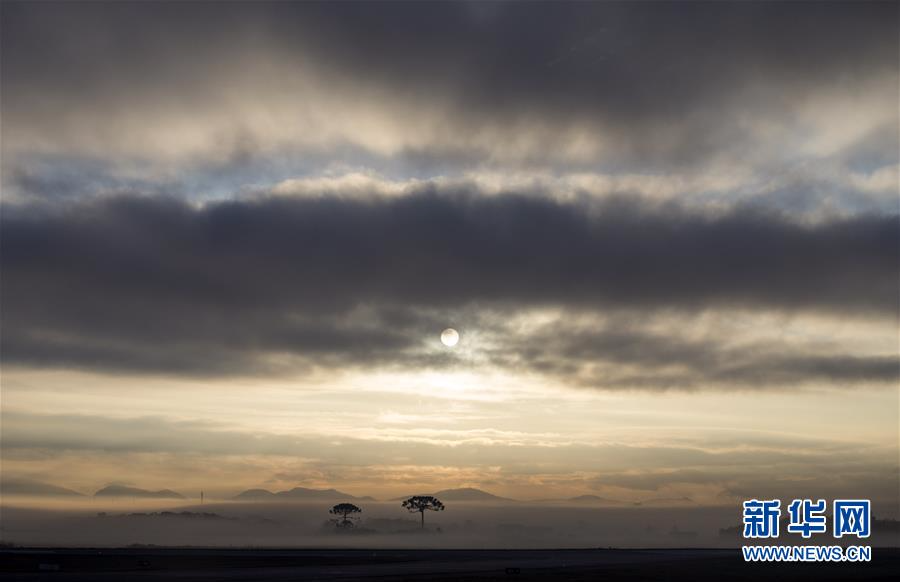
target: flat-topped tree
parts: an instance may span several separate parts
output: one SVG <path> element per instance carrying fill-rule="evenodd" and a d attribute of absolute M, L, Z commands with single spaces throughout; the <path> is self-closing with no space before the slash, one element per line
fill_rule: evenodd
<path fill-rule="evenodd" d="M 418 511 L 421 515 L 421 526 L 424 530 L 424 514 L 426 510 L 433 511 L 442 511 L 446 508 L 441 501 L 432 496 L 414 496 L 402 502 L 402 507 L 413 513 Z"/>
<path fill-rule="evenodd" d="M 341 503 L 334 506 L 329 510 L 329 514 L 341 517 L 334 520 L 337 527 L 346 528 L 353 527 L 353 519 L 358 519 L 352 515 L 362 512 L 362 509 L 355 505 L 350 503 Z"/>

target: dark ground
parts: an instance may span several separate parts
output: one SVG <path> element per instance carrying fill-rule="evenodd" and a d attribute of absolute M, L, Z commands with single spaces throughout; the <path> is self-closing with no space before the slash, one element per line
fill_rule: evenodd
<path fill-rule="evenodd" d="M 900 580 L 900 549 L 874 548 L 872 562 L 861 564 L 769 564 L 745 563 L 738 549 L 712 549 L 628 550 L 606 549 L 565 550 L 259 550 L 237 549 L 0 549 L 0 579 L 28 581 L 63 581 L 67 582 L 129 580 L 144 582 L 173 579 L 181 582 L 323 580 L 373 580 L 394 581 L 417 580 L 667 580 L 751 580 L 759 582 L 814 580 Z"/>

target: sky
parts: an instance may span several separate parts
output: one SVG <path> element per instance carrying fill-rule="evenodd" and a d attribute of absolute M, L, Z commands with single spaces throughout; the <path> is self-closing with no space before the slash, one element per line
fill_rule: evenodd
<path fill-rule="evenodd" d="M 89 493 L 111 483 L 226 497 L 248 488 L 330 487 L 380 498 L 471 486 L 520 500 L 592 494 L 620 502 L 733 506 L 748 498 L 872 498 L 876 514 L 897 516 L 900 499 L 898 204 L 898 4 L 889 2 L 589 3 L 72 3 L 2 3 L 2 170 L 0 315 L 3 479 L 47 483 Z M 459 330 L 460 342 L 450 349 L 439 341 L 448 326 Z"/>

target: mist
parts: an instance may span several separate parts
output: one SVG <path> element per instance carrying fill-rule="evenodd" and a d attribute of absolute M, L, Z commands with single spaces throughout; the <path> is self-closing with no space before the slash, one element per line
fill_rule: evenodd
<path fill-rule="evenodd" d="M 349 529 L 337 529 L 328 512 L 332 502 L 246 502 L 226 501 L 175 503 L 158 500 L 104 500 L 88 497 L 76 500 L 18 497 L 4 500 L 2 508 L 2 539 L 8 544 L 39 547 L 177 547 L 402 549 L 623 548 L 727 548 L 740 546 L 740 512 L 731 507 L 697 507 L 689 503 L 681 507 L 621 507 L 585 506 L 570 502 L 449 502 L 445 512 L 426 512 L 424 530 L 420 528 L 419 515 L 405 512 L 398 501 L 358 502 L 363 509 L 358 521 Z M 898 544 L 898 532 L 877 516 L 871 544 L 893 546 Z"/>

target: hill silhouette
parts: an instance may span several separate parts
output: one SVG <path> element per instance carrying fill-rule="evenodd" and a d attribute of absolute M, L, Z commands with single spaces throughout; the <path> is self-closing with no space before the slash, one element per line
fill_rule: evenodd
<path fill-rule="evenodd" d="M 498 496 L 476 488 L 457 488 L 442 490 L 434 493 L 416 494 L 417 495 L 431 495 L 443 501 L 483 501 L 506 502 L 514 502 L 517 500 Z M 391 501 L 401 501 L 413 496 L 409 495 L 407 496 L 391 499 Z"/>
<path fill-rule="evenodd" d="M 643 505 L 646 506 L 668 506 L 689 505 L 694 503 L 693 499 L 684 495 L 683 497 L 669 498 L 651 498 L 637 501 L 632 505 L 639 506 Z"/>
<path fill-rule="evenodd" d="M 623 502 L 589 494 L 574 497 L 564 500 L 571 503 L 586 504 L 622 504 Z"/>
<path fill-rule="evenodd" d="M 275 499 L 275 495 L 273 492 L 263 489 L 255 488 L 253 489 L 246 490 L 235 496 L 231 499 L 238 500 L 248 500 L 271 499 Z"/>
<path fill-rule="evenodd" d="M 347 499 L 365 501 L 374 501 L 374 498 L 367 496 L 359 497 L 351 495 L 335 489 L 315 489 L 300 487 L 296 487 L 290 490 L 274 492 L 264 489 L 258 488 L 246 490 L 232 498 L 234 500 L 283 500 L 287 499 L 302 500 L 332 500 Z"/>
<path fill-rule="evenodd" d="M 0 482 L 0 493 L 7 495 L 57 496 L 84 497 L 83 494 L 73 490 L 58 486 L 40 482 L 23 480 L 9 480 Z"/>
<path fill-rule="evenodd" d="M 169 489 L 165 489 L 156 491 L 152 491 L 138 488 L 119 485 L 111 485 L 101 489 L 94 493 L 94 497 L 134 497 L 148 499 L 185 499 L 184 495 Z"/>

